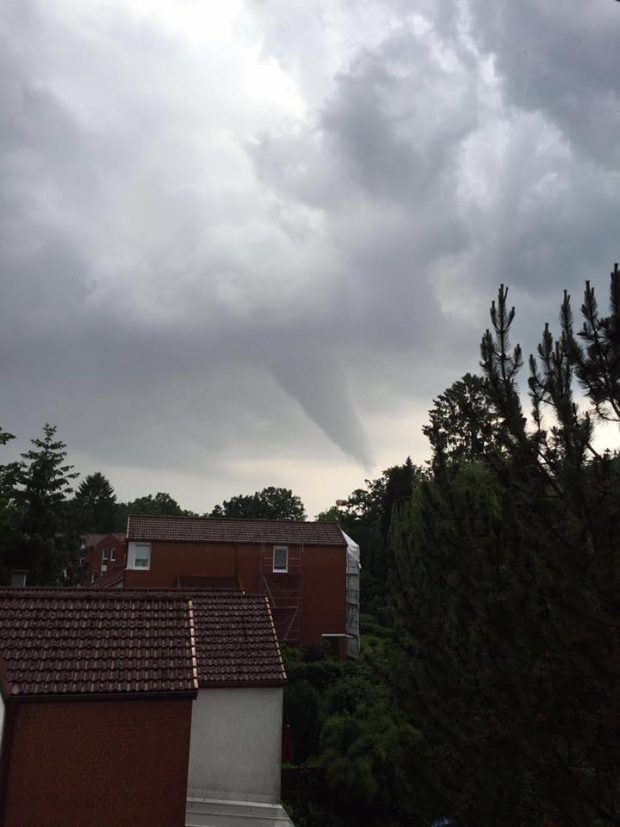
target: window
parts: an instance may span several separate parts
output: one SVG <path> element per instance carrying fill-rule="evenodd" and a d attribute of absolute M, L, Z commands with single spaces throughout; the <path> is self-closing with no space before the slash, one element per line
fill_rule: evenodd
<path fill-rule="evenodd" d="M 288 572 L 288 546 L 273 546 L 273 572 Z"/>
<path fill-rule="evenodd" d="M 111 548 L 110 551 L 110 562 L 115 562 L 116 558 L 116 550 L 115 548 Z"/>
<path fill-rule="evenodd" d="M 150 543 L 132 543 L 129 544 L 127 569 L 141 569 L 146 570 L 150 569 L 151 546 Z"/>

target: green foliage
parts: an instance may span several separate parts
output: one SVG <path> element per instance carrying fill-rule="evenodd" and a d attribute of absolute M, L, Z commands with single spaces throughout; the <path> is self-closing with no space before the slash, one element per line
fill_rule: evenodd
<path fill-rule="evenodd" d="M 210 516 L 214 517 L 288 520 L 303 521 L 306 517 L 304 506 L 300 498 L 289 489 L 279 488 L 272 486 L 248 495 L 239 495 L 225 501 L 220 505 L 216 505 Z"/>
<path fill-rule="evenodd" d="M 410 499 L 413 488 L 424 475 L 423 471 L 416 467 L 408 457 L 404 464 L 387 468 L 378 479 L 366 481 L 366 487 L 357 489 L 344 501 L 317 516 L 320 521 L 335 521 L 360 545 L 362 567 L 360 581 L 360 588 L 363 606 L 381 616 L 384 621 L 388 621 L 388 574 L 392 567 L 392 551 L 390 543 L 390 526 L 395 509 Z"/>
<path fill-rule="evenodd" d="M 192 516 L 193 512 L 184 511 L 176 500 L 168 492 L 159 492 L 154 496 L 149 494 L 129 502 L 126 506 L 128 513 L 150 516 Z"/>
<path fill-rule="evenodd" d="M 81 532 L 102 533 L 107 533 L 114 530 L 116 507 L 116 498 L 113 487 L 107 478 L 99 472 L 95 472 L 84 479 L 79 486 L 73 502 L 74 518 L 76 525 Z"/>
<path fill-rule="evenodd" d="M 450 813 L 460 825 L 501 824 L 524 827 L 550 819 L 567 826 L 620 824 L 616 715 L 620 702 L 620 628 L 615 621 L 620 611 L 620 465 L 618 459 L 593 449 L 593 418 L 577 406 L 572 389 L 574 375 L 579 378 L 597 416 L 617 417 L 618 379 L 618 269 L 612 275 L 610 316 L 600 319 L 588 284 L 584 304 L 584 349 L 573 333 L 568 296 L 561 307 L 562 336 L 555 340 L 546 326 L 536 357 L 530 359 L 531 428 L 523 414 L 516 381 L 522 362 L 521 350 L 508 342 L 515 311 L 507 307 L 507 290 L 502 286 L 491 310 L 493 332 L 486 331 L 481 348 L 484 385 L 493 431 L 483 451 L 454 454 L 449 439 L 434 440 L 433 477 L 416 486 L 410 505 L 399 510 L 392 522 L 392 539 L 396 550 L 397 576 L 393 579 L 401 669 L 395 670 L 394 691 L 408 720 L 419 726 L 424 736 L 414 769 L 426 792 L 420 810 L 428 820 L 439 812 Z"/>
<path fill-rule="evenodd" d="M 491 450 L 496 450 L 498 446 L 497 441 L 500 424 L 498 416 L 490 406 L 486 379 L 468 373 L 435 399 L 433 408 L 429 412 L 430 424 L 423 427 L 423 432 L 430 441 L 435 457 L 439 454 L 450 464 L 458 464 L 481 459 Z"/>
<path fill-rule="evenodd" d="M 322 770 L 321 783 L 317 789 L 318 777 L 314 771 L 307 776 L 307 791 L 298 791 L 295 800 L 295 815 L 300 824 L 374 825 L 412 824 L 412 803 L 416 797 L 412 788 L 413 778 L 410 771 L 419 736 L 399 711 L 384 674 L 390 667 L 390 631 L 375 624 L 381 635 L 371 658 L 365 653 L 359 661 L 340 662 L 326 658 L 315 660 L 315 653 L 286 650 L 284 654 L 289 682 L 285 695 L 285 721 L 292 727 L 297 761 L 305 760 L 307 769 Z M 321 817 L 316 805 L 324 812 L 324 822 L 313 820 Z M 367 614 L 364 622 L 374 624 Z M 302 748 L 297 747 L 301 733 Z"/>
<path fill-rule="evenodd" d="M 68 497 L 72 492 L 71 483 L 78 475 L 66 461 L 65 444 L 56 438 L 56 427 L 46 424 L 43 429 L 43 437 L 31 440 L 33 448 L 21 454 L 21 460 L 12 466 L 8 475 L 20 536 L 20 540 L 7 554 L 7 562 L 11 567 L 28 570 L 28 585 L 51 585 L 76 582 L 80 576 L 81 570 L 78 535 L 69 518 Z"/>
<path fill-rule="evenodd" d="M 12 501 L 12 486 L 11 479 L 13 466 L 0 465 L 0 583 L 8 583 L 9 576 L 7 555 L 9 550 L 15 543 L 16 531 L 16 514 L 14 505 Z M 15 436 L 0 429 L 0 446 L 6 445 Z"/>

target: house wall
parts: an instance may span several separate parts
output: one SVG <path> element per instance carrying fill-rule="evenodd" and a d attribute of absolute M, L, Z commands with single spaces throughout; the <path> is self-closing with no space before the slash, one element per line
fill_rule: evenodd
<path fill-rule="evenodd" d="M 52 702 L 20 702 L 16 708 L 16 718 L 9 758 L 9 774 L 4 827 L 112 827 L 183 827 L 184 823 L 192 701 L 188 699 L 161 700 Z"/>
<path fill-rule="evenodd" d="M 251 593 L 265 594 L 266 589 L 262 579 L 265 564 L 263 554 L 270 560 L 273 546 L 269 544 L 197 543 L 152 542 L 149 571 L 127 569 L 124 584 L 126 588 L 176 588 L 179 577 L 201 576 L 222 577 L 237 577 L 243 589 Z M 346 546 L 289 546 L 289 554 L 300 553 L 301 567 L 300 595 L 295 598 L 300 607 L 299 644 L 310 645 L 321 641 L 321 634 L 346 634 Z M 279 573 L 269 574 L 270 581 L 278 584 Z"/>
<path fill-rule="evenodd" d="M 216 544 L 196 543 L 151 542 L 150 570 L 126 570 L 125 587 L 176 588 L 179 577 L 201 576 L 222 577 L 238 577 L 244 589 L 251 592 L 258 592 L 259 580 L 260 546 L 248 544 L 239 545 L 228 543 Z"/>
<path fill-rule="evenodd" d="M 280 801 L 283 688 L 222 688 L 224 689 L 200 689 L 193 708 L 189 767 L 188 794 L 200 797 L 275 803 Z"/>
<path fill-rule="evenodd" d="M 326 547 L 312 546 L 304 549 L 303 580 L 303 609 L 301 631 L 301 645 L 310 645 L 320 640 L 322 634 L 346 634 L 346 547 Z"/>
<path fill-rule="evenodd" d="M 94 545 L 87 547 L 86 552 L 87 571 L 85 573 L 83 581 L 83 585 L 90 585 L 93 573 L 98 578 L 104 573 L 108 573 L 125 567 L 127 554 L 127 544 L 125 540 L 114 536 L 113 534 L 108 534 Z M 107 562 L 107 572 L 102 572 L 102 557 L 104 549 L 115 549 L 116 555 L 115 562 Z"/>
<path fill-rule="evenodd" d="M 5 708 L 4 702 L 1 692 L 0 694 L 0 751 L 2 746 L 2 738 L 4 726 Z"/>

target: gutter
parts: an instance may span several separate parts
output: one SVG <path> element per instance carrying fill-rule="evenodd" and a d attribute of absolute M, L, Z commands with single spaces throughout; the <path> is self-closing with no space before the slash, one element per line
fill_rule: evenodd
<path fill-rule="evenodd" d="M 12 696 L 10 700 L 25 703 L 50 703 L 104 701 L 128 701 L 149 700 L 156 701 L 189 699 L 194 700 L 197 694 L 196 689 L 186 690 L 155 692 L 142 691 L 138 692 L 112 692 L 67 693 L 59 693 L 54 695 L 38 694 Z"/>

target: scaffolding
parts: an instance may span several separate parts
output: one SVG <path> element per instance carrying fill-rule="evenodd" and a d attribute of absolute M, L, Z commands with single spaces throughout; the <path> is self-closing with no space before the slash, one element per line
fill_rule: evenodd
<path fill-rule="evenodd" d="M 301 625 L 303 594 L 303 544 L 299 546 L 288 546 L 287 572 L 273 570 L 273 546 L 262 543 L 260 580 L 262 593 L 267 595 L 271 606 L 277 637 L 280 642 L 298 646 L 301 641 Z"/>
<path fill-rule="evenodd" d="M 359 657 L 360 651 L 359 619 L 360 611 L 360 549 L 358 544 L 343 531 L 344 537 L 347 543 L 346 592 L 346 622 L 347 644 L 347 656 L 354 658 Z"/>

